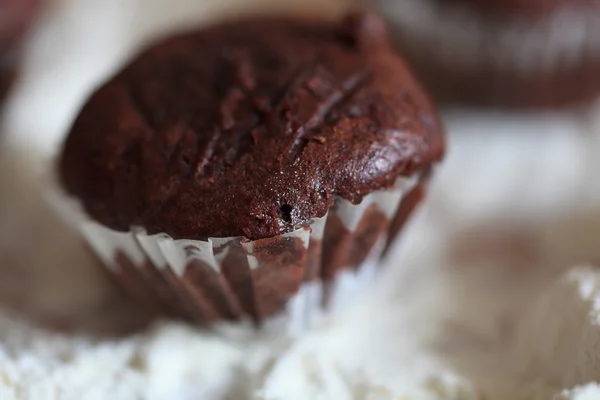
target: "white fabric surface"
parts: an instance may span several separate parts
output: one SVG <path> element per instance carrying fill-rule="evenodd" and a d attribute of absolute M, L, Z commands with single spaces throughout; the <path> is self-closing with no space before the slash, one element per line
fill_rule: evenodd
<path fill-rule="evenodd" d="M 321 13 L 336 13 L 344 1 L 249 1 L 55 0 L 32 36 L 25 73 L 6 110 L 1 128 L 5 134 L 0 163 L 0 300 L 5 309 L 0 315 L 0 399 L 131 399 L 378 400 L 417 399 L 600 399 L 600 390 L 593 380 L 600 379 L 600 272 L 585 265 L 600 264 L 600 181 L 596 176 L 600 162 L 600 120 L 593 108 L 550 115 L 482 114 L 448 110 L 445 115 L 450 133 L 448 158 L 438 171 L 426 204 L 411 223 L 390 261 L 388 272 L 358 306 L 330 320 L 301 337 L 257 335 L 231 327 L 217 336 L 171 322 L 160 322 L 122 339 L 103 339 L 91 334 L 54 333 L 25 321 L 19 311 L 43 325 L 68 329 L 81 324 L 91 332 L 134 329 L 145 322 L 145 317 L 117 295 L 79 241 L 57 222 L 41 198 L 46 175 L 63 135 L 87 93 L 149 37 L 169 29 L 203 21 L 226 11 L 240 12 L 269 6 L 315 8 Z"/>

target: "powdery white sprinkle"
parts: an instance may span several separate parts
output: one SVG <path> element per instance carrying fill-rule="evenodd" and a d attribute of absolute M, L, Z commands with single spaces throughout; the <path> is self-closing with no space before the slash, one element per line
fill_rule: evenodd
<path fill-rule="evenodd" d="M 596 383 L 591 383 L 586 385 L 577 387 L 573 389 L 563 391 L 563 392 L 556 396 L 555 396 L 554 400 L 595 400 L 600 398 L 600 384 Z"/>

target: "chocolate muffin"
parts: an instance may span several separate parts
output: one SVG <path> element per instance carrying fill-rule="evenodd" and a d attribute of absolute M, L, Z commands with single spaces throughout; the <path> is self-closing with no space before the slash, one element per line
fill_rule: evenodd
<path fill-rule="evenodd" d="M 17 72 L 18 56 L 18 50 L 20 41 L 36 16 L 41 0 L 0 0 L 0 103 L 4 98 L 8 92 Z"/>
<path fill-rule="evenodd" d="M 600 19 L 600 3 L 592 0 L 364 0 L 387 17 L 393 27 L 398 47 L 404 52 L 427 87 L 442 101 L 464 105 L 509 108 L 559 108 L 591 103 L 600 93 Z"/>
<path fill-rule="evenodd" d="M 348 14 L 342 21 L 280 17 L 267 17 L 229 22 L 200 31 L 178 35 L 150 47 L 93 94 L 77 118 L 66 141 L 59 165 L 62 188 L 81 206 L 85 215 L 78 221 L 84 235 L 126 288 L 144 302 L 200 323 L 249 318 L 257 322 L 282 314 L 305 319 L 308 306 L 332 307 L 338 297 L 340 276 L 363 280 L 367 263 L 380 257 L 385 243 L 399 230 L 395 218 L 402 223 L 418 201 L 401 202 L 414 191 L 420 193 L 433 163 L 441 159 L 444 146 L 440 122 L 432 105 L 388 41 L 383 22 L 370 14 Z"/>

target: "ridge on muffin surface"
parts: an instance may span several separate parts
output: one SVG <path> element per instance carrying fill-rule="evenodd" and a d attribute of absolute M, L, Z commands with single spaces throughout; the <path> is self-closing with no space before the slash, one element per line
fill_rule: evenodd
<path fill-rule="evenodd" d="M 357 204 L 370 193 L 392 187 L 397 178 L 423 171 L 442 157 L 444 146 L 441 124 L 432 104 L 388 42 L 383 22 L 370 14 L 353 13 L 340 22 L 282 17 L 266 17 L 227 22 L 204 30 L 175 36 L 149 48 L 93 94 L 76 120 L 67 139 L 59 167 L 64 189 L 79 199 L 92 218 L 113 229 L 125 231 L 139 225 L 151 233 L 165 232 L 174 238 L 205 240 L 209 237 L 245 236 L 250 239 L 268 238 L 292 230 L 312 218 L 324 216 L 338 196 Z"/>

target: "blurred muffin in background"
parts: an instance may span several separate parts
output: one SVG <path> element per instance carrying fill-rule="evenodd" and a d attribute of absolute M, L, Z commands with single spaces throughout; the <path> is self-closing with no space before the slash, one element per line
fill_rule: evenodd
<path fill-rule="evenodd" d="M 14 79 L 16 74 L 16 65 L 18 62 L 18 45 L 21 39 L 33 21 L 40 7 L 41 0 L 0 0 L 0 101 L 2 101 L 7 94 Z"/>
<path fill-rule="evenodd" d="M 457 3 L 461 2 L 465 4 L 469 4 L 485 12 L 513 13 L 528 14 L 532 16 L 538 16 L 551 13 L 567 7 L 574 7 L 594 5 L 594 3 L 598 4 L 596 0 L 456 0 Z M 442 2 L 452 2 L 453 0 L 446 1 L 442 0 Z"/>
<path fill-rule="evenodd" d="M 466 105 L 512 108 L 555 108 L 589 103 L 600 93 L 600 4 L 593 0 L 365 0 L 367 4 L 385 16 L 394 30 L 398 45 L 412 63 L 426 85 L 441 101 Z"/>

